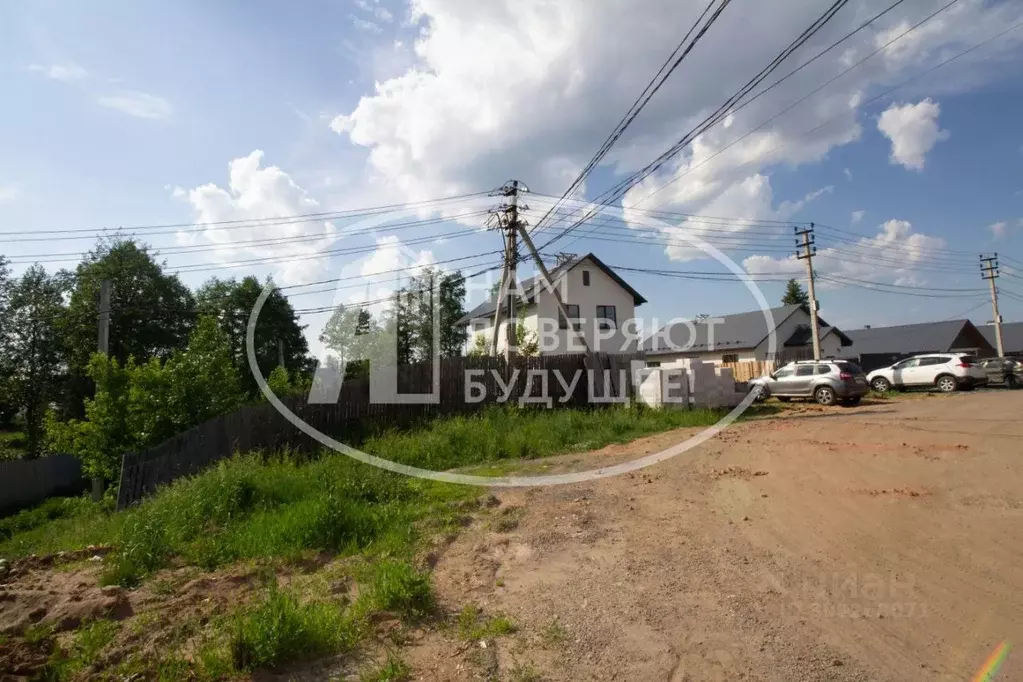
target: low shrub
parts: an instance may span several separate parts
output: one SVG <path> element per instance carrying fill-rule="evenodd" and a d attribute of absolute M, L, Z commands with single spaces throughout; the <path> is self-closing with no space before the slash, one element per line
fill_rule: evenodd
<path fill-rule="evenodd" d="M 375 565 L 370 591 L 372 607 L 379 610 L 396 612 L 408 618 L 422 618 L 433 612 L 436 607 L 429 574 L 417 571 L 413 566 L 406 562 L 384 561 Z"/>
<path fill-rule="evenodd" d="M 339 604 L 323 603 L 300 604 L 296 598 L 273 586 L 265 599 L 236 616 L 230 644 L 235 669 L 250 671 L 259 668 L 273 668 L 297 659 L 324 655 L 336 652 L 358 639 L 352 631 L 356 624 L 348 619 Z"/>

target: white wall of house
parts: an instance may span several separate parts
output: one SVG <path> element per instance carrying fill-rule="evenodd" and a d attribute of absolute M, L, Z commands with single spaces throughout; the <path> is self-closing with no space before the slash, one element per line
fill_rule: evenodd
<path fill-rule="evenodd" d="M 578 305 L 582 334 L 590 348 L 599 352 L 616 353 L 634 352 L 638 344 L 636 339 L 628 339 L 622 331 L 623 327 L 635 317 L 635 305 L 632 295 L 590 261 L 585 260 L 558 280 L 558 288 L 566 304 Z M 538 319 L 550 321 L 545 323 L 551 331 L 548 335 L 544 350 L 549 354 L 584 352 L 576 334 L 569 330 L 558 329 L 559 316 L 557 302 L 553 294 L 543 288 L 537 295 Z M 614 306 L 616 321 L 615 330 L 598 335 L 595 323 L 598 306 Z M 588 272 L 589 286 L 583 284 Z"/>
<path fill-rule="evenodd" d="M 591 261 L 585 260 L 556 281 L 564 303 L 578 306 L 580 328 L 588 346 L 597 352 L 618 353 L 630 353 L 636 351 L 638 339 L 623 332 L 623 326 L 635 317 L 635 306 L 633 296 Z M 524 325 L 541 343 L 541 353 L 558 354 L 583 352 L 583 347 L 575 333 L 568 329 L 559 329 L 559 316 L 557 302 L 553 294 L 542 286 L 536 293 L 534 302 L 527 309 Z M 616 322 L 614 329 L 598 333 L 595 322 L 598 306 L 614 306 Z M 476 335 L 483 334 L 488 340 L 493 338 L 493 317 L 485 321 L 477 321 L 470 326 L 469 348 L 473 347 Z M 506 324 L 502 323 L 499 333 L 498 348 L 505 348 Z M 584 272 L 588 273 L 588 285 L 584 283 Z M 546 335 L 541 335 L 541 327 L 546 330 Z"/>
<path fill-rule="evenodd" d="M 494 328 L 493 325 L 494 319 L 492 315 L 485 319 L 477 320 L 470 323 L 467 344 L 467 350 L 471 350 L 476 345 L 476 337 L 482 335 L 488 343 L 487 348 L 489 349 L 492 342 Z M 530 332 L 535 334 L 538 328 L 536 306 L 531 304 L 527 306 L 524 313 L 516 311 L 519 322 Z M 498 351 L 501 352 L 506 346 L 508 320 L 502 319 L 498 340 Z"/>

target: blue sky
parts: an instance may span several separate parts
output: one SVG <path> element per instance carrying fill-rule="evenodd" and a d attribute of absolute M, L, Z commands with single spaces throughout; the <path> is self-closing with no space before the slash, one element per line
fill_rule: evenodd
<path fill-rule="evenodd" d="M 540 193 L 561 194 L 696 17 L 697 2 L 610 2 L 599 10 L 588 2 L 417 0 L 413 3 L 320 1 L 303 4 L 300 11 L 272 2 L 63 2 L 5 3 L 0 9 L 0 71 L 6 104 L 0 111 L 0 230 L 4 253 L 21 266 L 35 258 L 52 269 L 74 265 L 51 254 L 88 250 L 94 234 L 76 240 L 11 242 L 34 231 L 248 219 L 418 201 L 493 188 L 515 176 Z M 1023 100 L 1023 30 L 1013 31 L 870 104 L 858 104 L 1023 20 L 1023 7 L 1008 1 L 961 0 L 804 103 L 705 164 L 708 157 L 945 3 L 911 0 L 708 134 L 622 201 L 630 207 L 676 173 L 689 172 L 639 207 L 734 219 L 707 230 L 706 223 L 618 226 L 625 238 L 660 228 L 661 245 L 578 239 L 571 251 L 592 251 L 608 263 L 632 267 L 704 271 L 721 269 L 703 255 L 664 244 L 686 231 L 714 240 L 728 230 L 729 256 L 762 277 L 780 277 L 802 266 L 783 259 L 791 239 L 783 229 L 768 239 L 765 221 L 813 221 L 836 229 L 818 231 L 819 270 L 834 277 L 889 283 L 886 293 L 826 282 L 819 292 L 824 318 L 845 328 L 945 318 L 968 310 L 975 323 L 991 319 L 976 263 L 979 252 L 999 251 L 1023 270 L 1023 137 L 1017 115 Z M 291 285 L 470 255 L 500 248 L 496 233 L 471 230 L 480 219 L 374 233 L 345 220 L 224 231 L 142 234 L 193 287 L 210 275 L 257 274 Z M 655 156 L 743 83 L 821 11 L 820 3 L 794 2 L 768 12 L 759 5 L 725 13 L 586 183 L 590 198 Z M 742 284 L 629 274 L 625 277 L 651 301 L 640 313 L 659 318 L 743 311 L 756 305 Z M 889 3 L 853 2 L 778 74 L 782 75 Z M 393 285 L 378 278 L 370 284 L 295 298 L 296 308 L 377 295 Z M 1023 320 L 1023 279 L 1006 275 L 1002 311 L 1007 320 Z M 323 242 L 249 247 L 231 241 L 322 235 Z M 226 269 L 231 260 L 293 255 L 304 261 Z M 322 248 L 366 248 L 363 253 L 315 259 Z M 482 207 L 453 202 L 443 208 L 448 216 Z M 780 297 L 781 283 L 763 283 L 769 301 Z M 457 239 L 408 241 L 460 231 Z M 550 204 L 535 196 L 533 219 Z M 466 260 L 466 271 L 495 259 Z M 308 317 L 313 333 L 323 317 Z"/>

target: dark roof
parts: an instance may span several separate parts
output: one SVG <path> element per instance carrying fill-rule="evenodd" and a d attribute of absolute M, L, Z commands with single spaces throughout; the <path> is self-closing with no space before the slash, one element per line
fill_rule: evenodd
<path fill-rule="evenodd" d="M 659 333 L 646 339 L 641 348 L 649 355 L 677 353 L 681 347 L 687 352 L 697 352 L 749 349 L 759 346 L 769 335 L 770 331 L 763 311 L 759 310 L 716 318 L 717 322 L 713 325 L 713 336 L 711 344 L 710 324 L 693 322 L 694 339 L 690 339 L 690 328 L 684 323 L 678 323 L 662 328 Z M 801 309 L 809 315 L 808 307 L 799 305 L 790 305 L 770 309 L 776 328 Z M 784 346 L 803 345 L 811 342 L 811 331 L 809 325 L 800 325 L 789 339 L 783 341 Z M 831 327 L 824 320 L 819 318 L 822 337 Z M 845 346 L 852 342 L 843 333 L 836 329 Z"/>
<path fill-rule="evenodd" d="M 872 327 L 846 332 L 853 342 L 850 352 L 857 355 L 882 354 L 916 354 L 932 352 L 949 352 L 959 347 L 988 349 L 990 345 L 969 320 L 955 320 L 882 327 Z"/>
<path fill-rule="evenodd" d="M 585 261 L 589 260 L 633 297 L 635 305 L 640 305 L 648 301 L 615 272 L 592 253 L 579 256 L 553 267 L 549 271 L 553 286 L 561 277 Z M 465 325 L 474 320 L 493 316 L 496 308 L 496 297 L 490 297 L 458 320 L 457 325 Z M 539 275 L 521 281 L 520 289 L 524 292 L 527 302 L 532 303 L 534 299 L 535 290 L 540 283 Z M 502 304 L 502 310 L 506 310 L 506 305 Z"/>
<path fill-rule="evenodd" d="M 1010 353 L 1014 354 L 1023 353 L 1023 322 L 1017 322 L 1013 323 L 1003 323 L 1001 326 L 1002 331 L 1003 349 L 1005 353 Z M 976 327 L 992 347 L 996 347 L 995 329 L 994 325 L 984 325 Z"/>
<path fill-rule="evenodd" d="M 790 337 L 782 344 L 787 347 L 791 347 L 804 346 L 812 344 L 812 331 L 809 324 L 805 325 L 799 325 Z M 820 318 L 818 318 L 819 326 L 819 335 L 822 340 L 830 333 L 835 333 L 841 341 L 841 346 L 848 346 L 852 344 L 852 340 L 844 333 L 839 329 L 829 326 Z"/>

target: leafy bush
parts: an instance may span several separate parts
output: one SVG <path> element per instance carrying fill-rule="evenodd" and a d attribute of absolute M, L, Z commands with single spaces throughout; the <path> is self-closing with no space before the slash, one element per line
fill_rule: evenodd
<path fill-rule="evenodd" d="M 91 358 L 87 372 L 96 385 L 95 398 L 85 400 L 85 419 L 61 422 L 52 414 L 47 416 L 46 429 L 50 450 L 75 454 L 82 459 L 87 475 L 113 480 L 117 474 L 121 456 L 124 452 L 148 448 L 190 427 L 235 408 L 242 400 L 238 374 L 233 364 L 229 342 L 213 317 L 202 317 L 192 334 L 187 349 L 176 352 L 164 363 L 155 358 L 140 365 L 131 358 L 124 364 L 98 353 Z"/>

